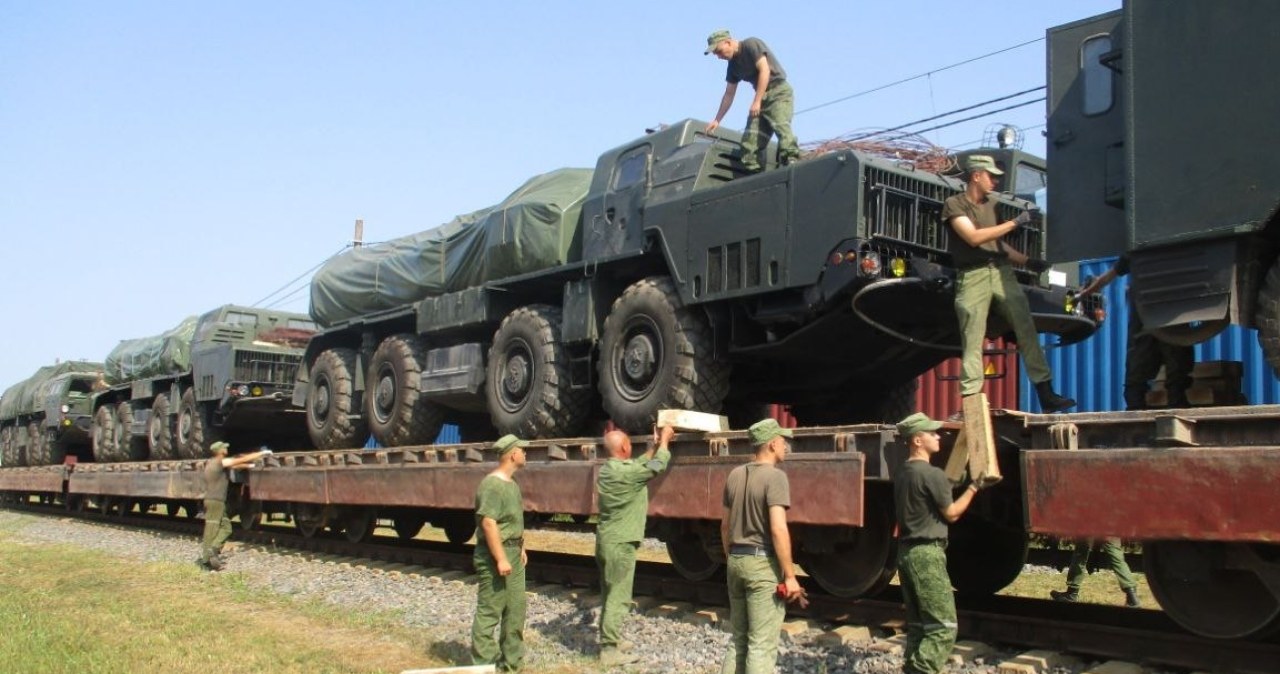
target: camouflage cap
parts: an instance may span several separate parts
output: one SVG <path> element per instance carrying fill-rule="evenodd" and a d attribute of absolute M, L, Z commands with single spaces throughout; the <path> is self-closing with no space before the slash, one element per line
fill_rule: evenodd
<path fill-rule="evenodd" d="M 516 447 L 526 447 L 530 442 L 522 440 L 513 434 L 507 434 L 495 442 L 492 447 L 499 452 L 499 457 L 503 456 Z"/>
<path fill-rule="evenodd" d="M 897 430 L 900 437 L 904 441 L 909 439 L 917 433 L 928 431 L 936 431 L 942 427 L 942 422 L 931 419 L 925 413 L 917 412 L 908 416 L 897 423 Z"/>
<path fill-rule="evenodd" d="M 729 30 L 725 29 L 720 29 L 711 33 L 707 39 L 707 47 L 703 54 L 706 55 L 711 54 L 713 49 L 721 42 L 732 38 Z"/>
<path fill-rule="evenodd" d="M 758 446 L 767 443 L 777 437 L 781 436 L 788 437 L 793 437 L 792 429 L 782 428 L 774 418 L 767 418 L 751 425 L 748 429 L 748 434 L 752 445 Z"/>
<path fill-rule="evenodd" d="M 225 452 L 229 450 L 229 443 L 222 441 L 218 441 L 210 444 L 209 450 L 211 454 L 216 454 L 221 452 Z"/>
<path fill-rule="evenodd" d="M 965 167 L 967 171 L 982 170 L 995 175 L 1003 175 L 1004 171 L 998 168 L 993 158 L 988 155 L 971 155 L 966 160 Z"/>

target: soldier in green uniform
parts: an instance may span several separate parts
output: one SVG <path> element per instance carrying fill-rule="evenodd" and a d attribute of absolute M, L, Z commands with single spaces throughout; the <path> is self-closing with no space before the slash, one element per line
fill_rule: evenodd
<path fill-rule="evenodd" d="M 707 127 L 707 133 L 712 133 L 718 127 L 732 105 L 739 82 L 748 81 L 755 91 L 742 141 L 742 162 L 748 172 L 762 171 L 764 163 L 764 154 L 771 136 L 776 134 L 779 142 L 778 161 L 784 167 L 800 157 L 797 139 L 791 128 L 794 109 L 794 93 L 786 78 L 786 74 L 775 54 L 762 40 L 752 37 L 740 41 L 732 38 L 728 30 L 717 30 L 708 37 L 705 54 L 715 54 L 718 58 L 728 61 L 726 76 L 727 85 L 715 118 Z"/>
<path fill-rule="evenodd" d="M 1137 608 L 1140 604 L 1137 594 L 1137 583 L 1125 559 L 1123 550 L 1118 539 L 1104 539 L 1099 547 L 1099 551 L 1105 558 L 1106 567 L 1114 572 L 1125 597 L 1125 606 Z M 1067 591 L 1050 590 L 1051 597 L 1056 601 L 1075 602 L 1079 600 L 1079 591 L 1087 571 L 1087 566 L 1093 547 L 1093 541 L 1083 540 L 1074 542 L 1073 553 L 1067 575 Z"/>
<path fill-rule="evenodd" d="M 803 591 L 797 582 L 786 515 L 790 502 L 789 482 L 785 473 L 777 467 L 791 450 L 787 438 L 793 434 L 770 417 L 749 426 L 748 435 L 756 450 L 753 462 L 731 470 L 724 487 L 721 538 L 728 565 L 728 587 L 732 636 L 721 674 L 765 674 L 774 672 L 781 626 L 785 613 L 784 599 L 778 595 L 778 584 L 785 583 L 786 601 L 803 601 Z"/>
<path fill-rule="evenodd" d="M 948 524 L 956 521 L 969 506 L 983 481 L 984 475 L 968 485 L 960 497 L 953 501 L 951 485 L 942 470 L 930 464 L 930 457 L 940 450 L 938 430 L 943 425 L 922 413 L 915 413 L 897 423 L 898 439 L 908 448 L 909 456 L 894 477 L 894 500 L 899 533 L 898 568 L 907 617 L 907 638 L 904 653 L 904 674 L 934 674 L 941 671 L 953 647 L 957 633 L 957 619 L 952 587 L 947 570 L 945 549 L 948 537 Z"/>
<path fill-rule="evenodd" d="M 654 444 L 636 460 L 631 459 L 632 448 L 629 436 L 620 431 L 611 431 L 604 436 L 603 443 L 610 457 L 599 473 L 596 484 L 599 507 L 596 548 L 595 552 L 602 583 L 602 607 L 599 627 L 600 663 L 607 667 L 629 664 L 638 658 L 626 652 L 628 643 L 621 639 L 622 623 L 630 607 L 637 549 L 644 535 L 649 500 L 647 486 L 649 481 L 666 469 L 671 457 L 668 445 L 675 431 L 669 426 L 663 426 L 655 435 Z"/>
<path fill-rule="evenodd" d="M 972 155 L 965 161 L 968 178 L 965 191 L 945 200 L 942 217 L 952 228 L 953 236 L 949 237 L 949 250 L 957 270 L 955 308 L 959 322 L 963 352 L 960 384 L 962 397 L 982 392 L 984 380 L 982 356 L 989 310 L 993 304 L 1014 330 L 1028 377 L 1034 384 L 1041 407 L 1046 413 L 1075 407 L 1075 401 L 1061 396 L 1052 390 L 1052 375 L 1039 342 L 1026 297 L 1017 282 L 1010 263 L 1026 266 L 1034 271 L 1044 271 L 1035 262 L 1000 239 L 1020 227 L 1028 227 L 1039 220 L 1039 211 L 1024 212 L 1011 221 L 998 223 L 992 193 L 996 188 L 996 177 L 1003 174 L 989 155 Z"/>
<path fill-rule="evenodd" d="M 228 470 L 251 463 L 273 452 L 269 449 L 264 448 L 260 451 L 232 458 L 227 458 L 229 447 L 228 442 L 219 441 L 211 444 L 210 449 L 213 456 L 206 462 L 204 471 L 205 489 L 204 505 L 205 522 L 200 556 L 196 560 L 197 565 L 206 570 L 222 570 L 224 563 L 220 556 L 221 549 L 232 533 L 232 525 L 226 513 L 226 503 L 229 484 Z"/>
<path fill-rule="evenodd" d="M 518 671 L 524 656 L 523 633 L 526 613 L 525 572 L 527 557 L 523 537 L 524 526 L 522 492 L 512 476 L 525 464 L 525 447 L 528 443 L 512 435 L 506 435 L 494 443 L 493 448 L 499 452 L 499 465 L 480 482 L 475 497 L 475 515 L 478 533 L 473 559 L 478 577 L 477 607 L 472 627 L 472 658 L 475 665 L 494 664 L 499 671 Z"/>

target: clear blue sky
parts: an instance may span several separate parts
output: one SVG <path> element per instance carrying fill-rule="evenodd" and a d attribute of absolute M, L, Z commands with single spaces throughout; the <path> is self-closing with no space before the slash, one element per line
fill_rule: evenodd
<path fill-rule="evenodd" d="M 619 2 L 460 3 L 426 2 L 80 2 L 0 0 L 0 363 L 0 391 L 56 359 L 102 359 L 120 339 L 156 334 L 221 303 L 255 304 L 349 243 L 355 218 L 364 218 L 366 241 L 383 240 L 437 226 L 455 215 L 493 204 L 532 175 L 563 166 L 593 166 L 598 153 L 642 134 L 646 125 L 713 116 L 723 89 L 724 62 L 702 54 L 707 33 L 719 27 L 765 39 L 780 58 L 797 93 L 796 131 L 804 142 L 915 120 L 1045 83 L 1043 42 L 813 111 L 807 108 L 1039 37 L 1051 26 L 1119 8 L 1120 0 L 1031 1 L 979 4 L 948 1 L 755 3 Z M 973 146 L 992 122 L 1008 122 L 1027 128 L 1028 148 L 1042 154 L 1043 103 L 929 134 L 929 140 L 951 147 Z M 750 89 L 743 87 L 725 123 L 737 129 L 744 119 Z M 307 312 L 306 290 L 288 296 L 280 308 Z"/>

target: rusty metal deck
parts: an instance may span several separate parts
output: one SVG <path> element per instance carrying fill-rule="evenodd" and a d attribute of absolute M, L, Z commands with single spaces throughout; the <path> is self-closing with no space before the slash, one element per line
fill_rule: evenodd
<path fill-rule="evenodd" d="M 142 498 L 198 500 L 202 498 L 205 491 L 203 473 L 204 462 L 187 460 L 112 464 L 78 464 L 70 475 L 68 492 L 74 494 L 121 496 Z"/>
<path fill-rule="evenodd" d="M 34 493 L 58 493 L 62 492 L 65 481 L 70 470 L 69 466 L 61 465 L 59 466 L 13 467 L 0 470 L 0 491 L 8 491 Z"/>

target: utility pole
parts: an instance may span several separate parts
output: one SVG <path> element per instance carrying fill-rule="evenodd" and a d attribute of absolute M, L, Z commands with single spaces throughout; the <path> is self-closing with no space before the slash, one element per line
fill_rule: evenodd
<path fill-rule="evenodd" d="M 352 244 L 353 248 L 357 248 L 363 246 L 363 230 L 364 226 L 362 218 L 355 221 L 354 234 Z"/>

